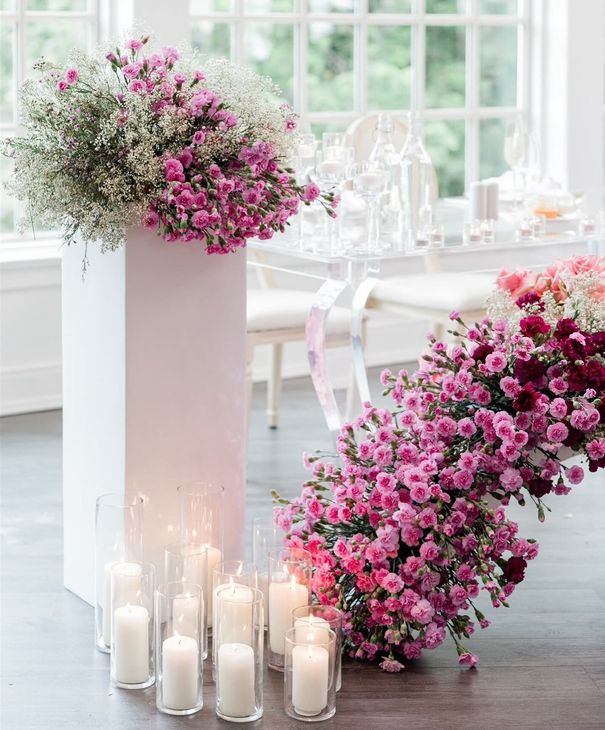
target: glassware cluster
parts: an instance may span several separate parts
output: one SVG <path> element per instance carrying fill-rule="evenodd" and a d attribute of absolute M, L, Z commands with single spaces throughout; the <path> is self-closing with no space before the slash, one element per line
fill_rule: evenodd
<path fill-rule="evenodd" d="M 180 508 L 179 540 L 165 546 L 163 566 L 146 563 L 143 541 L 144 499 L 109 493 L 98 498 L 96 508 L 95 608 L 95 643 L 98 650 L 110 653 L 110 680 L 115 687 L 132 691 L 155 685 L 156 708 L 167 715 L 192 715 L 204 709 L 204 662 L 209 657 L 216 689 L 215 713 L 224 721 L 239 723 L 256 721 L 263 716 L 263 673 L 265 666 L 284 673 L 284 707 L 286 715 L 305 722 L 319 722 L 335 715 L 335 696 L 341 685 L 342 613 L 336 608 L 311 603 L 312 555 L 303 548 L 284 547 L 283 538 L 275 525 L 256 518 L 252 524 L 252 561 L 224 560 L 224 511 L 222 487 L 201 483 L 180 485 L 176 490 Z M 375 167 L 364 171 L 374 175 Z"/>

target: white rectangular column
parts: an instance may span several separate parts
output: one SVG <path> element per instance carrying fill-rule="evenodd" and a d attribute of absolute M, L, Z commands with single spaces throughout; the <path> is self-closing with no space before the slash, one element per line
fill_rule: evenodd
<path fill-rule="evenodd" d="M 146 495 L 146 555 L 161 570 L 164 544 L 177 538 L 179 521 L 175 487 L 185 481 L 208 481 L 223 484 L 226 494 L 226 554 L 234 558 L 242 553 L 245 497 L 245 252 L 207 256 L 199 243 L 165 244 L 153 232 L 130 230 L 125 249 L 101 255 L 89 246 L 90 267 L 83 281 L 81 274 L 83 247 L 73 246 L 65 251 L 63 263 L 64 409 L 64 493 L 65 585 L 90 602 L 93 589 L 94 505 L 96 497 L 107 491 Z"/>

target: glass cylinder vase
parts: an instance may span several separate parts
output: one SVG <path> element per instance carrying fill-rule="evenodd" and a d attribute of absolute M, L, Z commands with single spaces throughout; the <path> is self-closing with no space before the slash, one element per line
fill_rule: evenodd
<path fill-rule="evenodd" d="M 238 560 L 231 561 L 224 561 L 216 565 L 212 577 L 212 585 L 213 625 L 216 626 L 219 614 L 232 607 L 238 602 L 248 606 L 252 599 L 252 589 L 257 589 L 257 573 L 256 568 L 253 564 Z M 213 633 L 213 675 L 215 679 L 216 655 L 216 649 L 222 639 Z M 222 604 L 223 597 L 229 597 L 231 603 L 225 608 Z M 223 621 L 223 628 L 227 625 Z M 229 591 L 223 591 L 226 587 Z"/>
<path fill-rule="evenodd" d="M 114 564 L 111 569 L 111 586 L 110 607 L 112 619 L 111 638 L 111 680 L 115 686 L 126 689 L 143 689 L 153 684 L 155 680 L 154 661 L 154 637 L 153 626 L 155 575 L 155 569 L 152 564 L 125 562 Z"/>
<path fill-rule="evenodd" d="M 224 544 L 224 490 L 223 486 L 200 482 L 194 482 L 187 484 L 180 485 L 177 489 L 180 505 L 180 528 L 181 542 L 185 544 L 191 543 L 204 545 L 208 547 L 207 560 L 207 582 L 204 587 L 207 598 L 205 609 L 209 634 L 212 630 L 212 586 L 211 582 L 214 567 L 223 560 Z"/>
<path fill-rule="evenodd" d="M 343 616 L 342 611 L 334 606 L 315 604 L 295 608 L 292 613 L 293 625 L 297 630 L 296 638 L 301 642 L 304 638 L 310 643 L 317 642 L 322 643 L 327 637 L 327 630 L 331 629 L 335 635 L 336 687 L 334 691 L 338 692 L 341 688 L 342 678 L 342 637 Z"/>
<path fill-rule="evenodd" d="M 110 609 L 111 591 L 111 570 L 113 565 L 125 562 L 141 562 L 143 558 L 142 546 L 144 501 L 142 497 L 128 497 L 118 493 L 102 495 L 96 499 L 95 520 L 95 540 L 94 581 L 95 645 L 98 650 L 109 654 L 111 643 L 111 613 Z"/>
<path fill-rule="evenodd" d="M 206 659 L 208 655 L 208 643 L 206 605 L 208 601 L 208 591 L 207 587 L 210 583 L 208 575 L 208 545 L 188 543 L 172 543 L 164 547 L 164 582 L 173 584 L 178 582 L 192 584 L 199 586 L 201 592 L 202 612 L 202 622 L 200 644 L 203 658 Z"/>
<path fill-rule="evenodd" d="M 310 591 L 312 572 L 312 557 L 309 552 L 299 548 L 284 548 L 269 555 L 268 594 L 268 666 L 279 671 L 283 671 L 284 665 L 284 643 L 286 632 L 292 625 L 292 612 L 296 607 L 308 605 L 310 601 Z"/>
<path fill-rule="evenodd" d="M 202 651 L 203 601 L 201 588 L 196 584 L 178 581 L 159 585 L 155 595 L 155 633 L 157 677 L 156 684 L 156 707 L 163 713 L 174 715 L 192 715 L 203 708 L 203 660 Z"/>
<path fill-rule="evenodd" d="M 263 594 L 266 607 L 268 599 L 267 593 L 268 589 L 268 567 L 269 553 L 278 551 L 283 547 L 284 539 L 284 532 L 274 524 L 263 520 L 262 518 L 255 518 L 252 522 L 252 563 L 256 566 L 258 577 L 258 587 Z M 265 610 L 265 629 L 268 628 L 267 620 L 269 616 Z"/>
<path fill-rule="evenodd" d="M 213 641 L 216 646 L 216 714 L 222 719 L 233 722 L 249 722 L 259 719 L 263 714 L 263 678 L 264 612 L 262 592 L 255 588 L 240 586 L 249 592 L 249 600 L 243 603 L 241 594 L 236 595 L 231 585 L 219 587 L 216 598 L 221 609 L 217 616 Z"/>
<path fill-rule="evenodd" d="M 336 655 L 335 651 L 336 635 L 331 629 L 327 629 L 322 641 L 308 642 L 306 632 L 300 635 L 298 628 L 294 627 L 286 631 L 285 644 L 285 713 L 295 719 L 308 722 L 316 722 L 330 719 L 335 713 Z"/>

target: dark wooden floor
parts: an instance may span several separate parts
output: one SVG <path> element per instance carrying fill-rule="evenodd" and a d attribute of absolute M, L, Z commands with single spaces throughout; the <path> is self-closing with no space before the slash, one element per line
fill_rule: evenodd
<path fill-rule="evenodd" d="M 470 648 L 481 655 L 481 666 L 472 672 L 458 668 L 453 647 L 448 644 L 408 667 L 401 675 L 384 675 L 375 666 L 347 663 L 343 673 L 343 688 L 338 696 L 336 717 L 323 726 L 331 728 L 488 730 L 504 728 L 559 728 L 563 730 L 605 728 L 605 477 L 599 475 L 566 497 L 552 498 L 553 514 L 540 526 L 529 508 L 517 511 L 522 534 L 539 538 L 543 552 L 528 570 L 528 579 L 512 598 L 512 609 L 486 610 L 494 625 L 471 640 Z M 112 730 L 227 727 L 215 718 L 212 682 L 206 682 L 204 711 L 194 718 L 173 719 L 155 712 L 154 691 L 133 692 L 111 689 L 108 677 L 108 658 L 92 649 L 92 609 L 62 588 L 61 499 L 61 415 L 56 412 L 1 419 L 3 438 L 1 469 L 2 549 L 1 730 L 107 728 Z M 248 515 L 270 511 L 269 490 L 276 487 L 287 495 L 295 494 L 302 478 L 301 451 L 329 444 L 308 380 L 286 383 L 282 426 L 276 431 L 266 430 L 262 408 L 262 389 L 257 389 L 250 442 Z M 265 686 L 265 718 L 255 726 L 275 729 L 303 727 L 283 714 L 281 675 L 269 672 Z"/>

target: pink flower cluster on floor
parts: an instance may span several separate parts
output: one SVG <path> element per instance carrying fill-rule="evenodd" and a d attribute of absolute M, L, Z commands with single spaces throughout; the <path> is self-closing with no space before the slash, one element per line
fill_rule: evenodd
<path fill-rule="evenodd" d="M 192 129 L 190 143 L 179 149 L 165 151 L 163 171 L 164 182 L 162 194 L 151 203 L 142 223 L 159 231 L 165 241 L 202 241 L 208 253 L 227 253 L 245 245 L 250 237 L 269 238 L 277 231 L 283 231 L 288 219 L 296 213 L 301 202 L 307 204 L 322 195 L 316 185 L 300 186 L 271 145 L 271 140 L 253 139 L 237 130 L 238 118 L 211 89 L 204 87 L 204 74 L 200 69 L 189 74 L 180 73 L 174 68 L 180 54 L 173 47 L 144 57 L 141 52 L 149 38 L 129 39 L 123 52 L 118 48 L 105 56 L 122 87 L 115 100 L 124 109 L 116 124 L 123 126 L 129 118 L 126 101 L 129 94 L 149 97 L 159 125 L 167 116 L 189 124 Z M 60 92 L 78 91 L 78 71 L 70 68 L 56 86 Z M 321 197 L 327 212 L 333 216 L 334 197 L 329 193 Z M 284 127 L 291 133 L 296 126 L 294 117 L 284 110 Z M 232 154 L 224 156 L 221 140 L 230 133 Z"/>
<path fill-rule="evenodd" d="M 519 329 L 506 322 L 484 321 L 465 332 L 451 349 L 432 339 L 430 351 L 416 374 L 383 372 L 382 382 L 397 406 L 392 410 L 366 404 L 362 416 L 344 426 L 338 439 L 339 465 L 318 457 L 305 457 L 314 474 L 295 501 L 282 501 L 275 520 L 287 533 L 288 543 L 311 551 L 314 562 L 313 590 L 319 602 L 337 605 L 345 611 L 346 648 L 352 657 L 380 660 L 385 671 L 400 671 L 404 662 L 440 645 L 448 632 L 455 642 L 461 665 L 474 666 L 478 660 L 461 643 L 474 632 L 476 623 L 484 629 L 489 623 L 474 601 L 482 590 L 488 593 L 494 607 L 506 605 L 517 584 L 524 580 L 527 563 L 539 554 L 536 541 L 519 537 L 517 525 L 506 517 L 508 502 L 534 502 L 541 522 L 547 508 L 542 499 L 549 494 L 566 494 L 585 477 L 583 467 L 563 465 L 558 455 L 564 445 L 585 456 L 592 471 L 605 467 L 605 332 L 582 332 L 571 318 L 549 325 L 529 303 Z"/>

